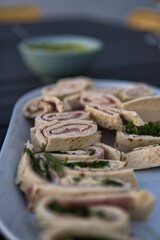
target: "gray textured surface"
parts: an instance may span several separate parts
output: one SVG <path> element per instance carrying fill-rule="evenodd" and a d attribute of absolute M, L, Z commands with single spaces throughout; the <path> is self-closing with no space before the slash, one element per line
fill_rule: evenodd
<path fill-rule="evenodd" d="M 15 176 L 17 167 L 20 157 L 20 155 L 24 147 L 24 143 L 28 140 L 29 136 L 29 131 L 30 125 L 28 121 L 23 117 L 21 111 L 24 104 L 26 102 L 30 99 L 40 94 L 40 89 L 37 89 L 26 94 L 19 99 L 15 106 L 6 138 L 4 144 L 2 148 L 0 160 L 0 229 L 7 238 L 11 240 L 33 240 L 38 239 L 38 231 L 36 227 L 35 216 L 28 212 L 26 203 L 23 196 L 20 192 L 15 185 Z M 148 221 L 144 222 L 132 222 L 131 227 L 133 234 L 140 240 L 153 240 L 160 239 L 160 230 L 159 226 L 160 220 L 160 196 L 159 192 L 160 180 L 160 172 L 159 168 L 150 170 L 140 171 L 136 173 L 141 187 L 146 189 L 150 191 L 156 195 L 156 202 L 154 210 Z M 96 86 L 113 85 L 111 81 L 106 81 L 104 82 L 100 80 L 96 82 Z M 122 86 L 126 84 L 126 82 L 114 81 L 114 85 Z M 157 88 L 154 88 L 156 94 L 160 92 Z"/>

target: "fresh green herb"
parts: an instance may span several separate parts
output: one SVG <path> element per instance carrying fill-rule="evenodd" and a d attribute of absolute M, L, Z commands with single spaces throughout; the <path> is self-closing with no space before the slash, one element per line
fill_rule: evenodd
<path fill-rule="evenodd" d="M 89 152 L 89 156 L 95 155 L 96 151 L 94 150 L 90 150 L 92 151 L 87 151 Z"/>
<path fill-rule="evenodd" d="M 160 143 L 155 144 L 153 145 L 154 147 L 159 146 L 160 146 Z"/>
<path fill-rule="evenodd" d="M 57 213 L 64 214 L 72 214 L 77 215 L 83 217 L 95 216 L 101 219 L 114 220 L 114 216 L 113 215 L 109 215 L 105 213 L 100 210 L 93 210 L 91 209 L 87 206 L 69 206 L 65 206 L 60 204 L 56 201 L 54 199 L 49 205 L 49 209 Z"/>
<path fill-rule="evenodd" d="M 60 154 L 69 154 L 69 152 L 61 151 L 55 151 L 51 153 Z"/>
<path fill-rule="evenodd" d="M 73 177 L 73 180 L 76 182 L 80 182 L 81 180 L 81 178 L 79 177 Z"/>
<path fill-rule="evenodd" d="M 89 167 L 92 168 L 99 168 L 110 167 L 110 162 L 109 161 L 99 160 L 94 160 L 96 161 L 89 162 Z"/>
<path fill-rule="evenodd" d="M 61 173 L 63 170 L 63 165 L 61 161 L 57 159 L 53 158 L 53 156 L 48 153 L 45 153 L 44 155 L 46 159 L 46 162 L 45 160 L 44 164 L 51 169 L 55 170 L 58 174 L 62 174 Z"/>
<path fill-rule="evenodd" d="M 63 163 L 63 165 L 67 165 L 68 157 L 66 157 Z"/>
<path fill-rule="evenodd" d="M 35 109 L 35 110 L 29 112 L 29 116 L 30 115 L 37 113 L 39 110 L 40 109 Z"/>
<path fill-rule="evenodd" d="M 120 182 L 115 180 L 109 179 L 105 179 L 101 181 L 101 185 L 109 185 L 118 186 L 122 186 L 124 185 Z"/>
<path fill-rule="evenodd" d="M 68 214 L 71 213 L 69 214 L 74 214 L 80 216 L 86 217 L 90 215 L 90 213 L 89 208 L 85 207 L 80 207 L 76 206 L 76 207 L 69 206 L 65 206 L 61 205 L 56 201 L 52 201 L 49 205 L 49 209 L 58 213 Z"/>
<path fill-rule="evenodd" d="M 155 124 L 151 122 L 148 123 L 142 126 L 136 126 L 133 122 L 129 122 L 126 126 L 126 131 L 128 134 L 143 135 L 156 136 L 160 136 L 160 124 Z"/>
<path fill-rule="evenodd" d="M 23 152 L 24 153 L 26 152 L 29 156 L 30 157 L 32 162 L 30 163 L 32 163 L 32 167 L 36 173 L 37 173 L 41 176 L 44 176 L 46 173 L 45 167 L 43 166 L 42 159 L 38 157 L 39 158 L 35 157 L 34 153 L 30 150 L 31 149 L 25 148 Z"/>
<path fill-rule="evenodd" d="M 95 160 L 91 162 L 84 161 L 86 162 L 79 161 L 81 162 L 69 162 L 63 163 L 65 166 L 70 168 L 73 169 L 77 167 L 84 168 L 88 168 L 86 167 L 93 168 L 99 168 L 110 167 L 110 163 L 109 161 L 101 160 Z"/>
<path fill-rule="evenodd" d="M 62 174 L 63 170 L 63 165 L 60 160 L 55 159 L 48 153 L 44 153 L 44 159 L 41 157 L 36 157 L 35 155 L 30 149 L 26 148 L 25 147 L 24 152 L 25 154 L 25 152 L 30 156 L 33 170 L 39 175 L 44 178 L 50 181 L 52 180 L 51 177 L 49 170 L 53 170 L 57 172 L 59 175 Z"/>

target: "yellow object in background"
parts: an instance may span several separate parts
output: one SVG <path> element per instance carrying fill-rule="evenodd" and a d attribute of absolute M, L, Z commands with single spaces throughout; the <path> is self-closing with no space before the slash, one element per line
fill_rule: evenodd
<path fill-rule="evenodd" d="M 14 5 L 8 5 L 4 6 L 0 5 L 0 23 L 7 23 L 18 22 L 22 22 L 37 21 L 41 19 L 43 14 L 42 15 L 42 11 L 37 5 L 31 4 L 16 4 Z"/>
<path fill-rule="evenodd" d="M 126 25 L 137 30 L 147 31 L 152 32 L 160 32 L 160 11 L 148 8 L 139 8 L 130 12 L 126 19 Z"/>

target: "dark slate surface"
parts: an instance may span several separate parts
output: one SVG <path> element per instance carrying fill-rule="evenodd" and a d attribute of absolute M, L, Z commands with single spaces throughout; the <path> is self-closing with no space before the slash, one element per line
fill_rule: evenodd
<path fill-rule="evenodd" d="M 81 34 L 96 37 L 102 40 L 105 44 L 105 48 L 94 66 L 84 74 L 96 78 L 108 78 L 146 82 L 160 87 L 160 54 L 157 46 L 148 44 L 146 40 L 146 33 L 138 32 L 130 30 L 122 26 L 115 25 L 110 23 L 102 23 L 84 19 L 72 19 L 68 20 L 65 19 L 61 20 L 52 20 L 29 24 L 21 24 L 28 32 L 32 36 L 51 34 Z M 11 29 L 11 25 L 0 25 L 0 146 L 2 146 L 9 122 L 14 104 L 18 98 L 28 91 L 38 87 L 42 85 L 37 77 L 32 74 L 24 65 L 17 51 L 16 46 L 20 39 L 20 38 L 13 33 Z"/>

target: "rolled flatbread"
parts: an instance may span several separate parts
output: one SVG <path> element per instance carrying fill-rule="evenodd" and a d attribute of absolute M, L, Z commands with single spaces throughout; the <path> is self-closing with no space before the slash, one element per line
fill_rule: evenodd
<path fill-rule="evenodd" d="M 139 188 L 138 182 L 134 173 L 132 169 L 122 169 L 120 163 L 119 166 L 115 166 L 119 164 L 117 163 L 114 164 L 113 162 L 118 162 L 120 161 L 114 161 L 108 160 L 111 166 L 112 163 L 113 165 L 113 166 L 107 169 L 96 169 L 96 170 L 92 168 L 84 169 L 85 168 L 79 169 L 75 169 L 65 168 L 65 173 L 74 176 L 79 177 L 83 176 L 84 177 L 102 177 L 114 179 L 118 179 L 131 184 L 132 188 L 136 189 L 140 189 Z"/>
<path fill-rule="evenodd" d="M 69 111 L 71 112 L 54 113 L 54 112 L 42 114 L 43 115 L 38 115 L 35 119 L 35 126 L 51 123 L 55 121 L 56 120 L 58 120 L 60 122 L 68 120 L 72 120 L 76 119 L 79 120 L 88 120 L 90 117 L 90 113 L 89 113 L 82 111 Z"/>
<path fill-rule="evenodd" d="M 126 110 L 138 112 L 136 113 L 142 118 L 144 122 L 160 122 L 160 95 L 156 95 L 158 96 L 152 96 L 137 98 L 137 99 L 126 102 L 119 105 L 119 107 Z"/>
<path fill-rule="evenodd" d="M 79 99 L 79 103 L 82 108 L 84 108 L 88 105 L 102 106 L 105 107 L 117 107 L 121 102 L 118 98 L 110 94 L 100 93 L 102 92 L 97 93 L 90 91 L 85 91 L 81 93 Z"/>
<path fill-rule="evenodd" d="M 57 184 L 59 181 L 59 177 L 57 173 L 57 172 L 52 169 L 48 168 L 48 166 L 47 165 L 45 169 L 45 165 L 42 163 L 44 162 L 42 157 L 40 158 L 39 156 L 40 161 L 38 163 L 36 159 L 34 159 L 34 155 L 32 151 L 31 152 L 29 148 L 25 148 L 19 163 L 17 171 L 16 182 L 20 189 L 25 192 L 30 191 L 30 186 L 31 188 L 33 184 L 46 184 L 50 182 L 53 184 Z"/>
<path fill-rule="evenodd" d="M 139 135 L 129 134 L 124 131 L 117 131 L 116 135 L 115 146 L 118 150 L 123 152 L 127 153 L 133 150 L 134 148 L 147 146 L 155 144 L 160 143 L 160 137 L 144 135 Z"/>
<path fill-rule="evenodd" d="M 95 143 L 95 144 L 88 147 L 82 148 L 84 149 L 79 149 L 68 151 L 60 151 L 50 152 L 50 156 L 51 155 L 56 159 L 61 160 L 65 160 L 84 161 L 95 159 L 102 159 L 117 160 L 121 161 L 121 156 L 122 154 L 116 149 L 108 145 L 106 145 L 102 143 Z"/>
<path fill-rule="evenodd" d="M 133 149 L 134 150 L 124 155 L 122 159 L 126 164 L 125 166 L 126 168 L 141 169 L 151 168 L 160 166 L 160 145 L 155 144 L 150 146 L 137 148 Z"/>
<path fill-rule="evenodd" d="M 23 109 L 23 113 L 25 117 L 32 119 L 33 119 L 40 114 L 42 114 L 52 112 L 58 112 L 60 113 L 64 111 L 64 107 L 62 102 L 59 99 L 55 97 L 50 97 L 46 96 L 44 97 L 41 96 L 34 98 L 27 102 L 24 107 Z"/>
<path fill-rule="evenodd" d="M 119 91 L 118 96 L 121 100 L 123 102 L 131 100 L 142 97 L 150 96 L 153 95 L 153 91 L 151 87 L 150 87 L 146 84 L 142 83 L 138 83 L 136 84 L 135 84 L 131 86 L 125 88 Z"/>
<path fill-rule="evenodd" d="M 124 154 L 122 153 L 116 149 L 110 146 L 103 143 L 98 142 L 100 143 L 95 143 L 94 146 L 100 147 L 104 149 L 104 159 L 119 160 L 119 161 L 121 160 L 121 156 Z"/>
<path fill-rule="evenodd" d="M 76 94 L 68 96 L 63 99 L 63 104 L 66 112 L 67 111 L 73 111 L 80 110 L 84 110 L 84 109 L 83 105 L 82 107 L 79 101 L 80 97 L 80 94 Z"/>
<path fill-rule="evenodd" d="M 144 123 L 144 122 L 139 116 L 136 112 L 132 111 L 128 111 L 114 108 L 108 107 L 99 106 L 93 105 L 87 105 L 85 109 L 85 111 L 90 113 L 91 115 L 91 116 L 98 125 L 105 128 L 110 129 L 120 130 L 125 129 L 125 125 L 129 122 L 131 121 L 138 126 L 145 124 Z"/>
<path fill-rule="evenodd" d="M 51 85 L 42 89 L 42 95 L 45 96 L 55 96 L 61 99 L 62 99 L 67 96 L 79 93 L 84 90 L 92 88 L 93 84 L 93 80 L 91 78 L 83 77 L 79 76 L 81 77 L 68 78 L 62 79 L 57 82 L 57 84 Z"/>
<path fill-rule="evenodd" d="M 106 86 L 108 87 L 94 88 L 91 90 L 89 90 L 95 93 L 99 93 L 99 92 L 107 94 L 110 94 L 118 97 L 118 93 L 120 92 L 121 88 L 116 86 Z"/>
<path fill-rule="evenodd" d="M 66 188 L 64 188 L 64 194 L 60 194 L 60 191 L 56 192 L 53 186 L 49 186 L 48 184 L 45 188 L 43 185 L 33 185 L 29 196 L 30 203 L 30 207 L 34 207 L 33 203 L 35 203 L 37 199 L 39 199 L 46 195 L 51 196 L 55 198 L 63 197 L 63 199 L 67 199 L 68 203 L 69 204 L 74 207 L 75 206 L 94 206 L 105 205 L 110 206 L 110 205 L 119 207 L 120 208 L 125 210 L 130 213 L 132 219 L 137 220 L 146 220 L 149 216 L 151 213 L 154 206 L 155 199 L 153 195 L 149 192 L 144 190 L 136 191 L 120 191 L 116 192 L 116 191 L 102 193 L 102 192 L 98 194 L 95 192 L 89 193 L 78 194 L 78 190 L 74 191 L 71 195 L 67 194 L 65 194 Z M 45 195 L 44 193 L 45 190 Z"/>
<path fill-rule="evenodd" d="M 69 169 L 69 167 L 62 164 L 60 160 L 57 160 L 51 157 L 48 153 L 44 153 L 44 156 L 37 155 L 29 150 L 28 148 L 25 148 L 21 159 L 18 168 L 17 174 L 16 183 L 20 188 L 23 191 L 29 196 L 32 188 L 35 185 L 42 185 L 43 190 L 50 186 L 54 186 L 54 191 L 58 194 L 67 196 L 69 194 L 89 194 L 93 192 L 101 193 L 106 192 L 106 193 L 113 192 L 126 191 L 132 188 L 131 184 L 124 182 L 117 178 L 107 178 L 104 173 L 102 176 L 94 177 L 82 176 L 78 177 L 66 175 L 67 174 L 66 169 Z M 113 164 L 112 168 L 119 168 L 115 163 L 111 163 Z M 119 161 L 112 161 L 114 162 L 119 162 L 119 164 L 124 165 L 124 163 Z"/>
<path fill-rule="evenodd" d="M 77 149 L 87 147 L 95 143 L 100 141 L 101 134 L 97 131 L 97 125 L 91 121 L 83 120 L 69 120 L 67 121 L 59 122 L 54 124 L 48 125 L 39 126 L 32 128 L 31 129 L 31 136 L 32 142 L 35 147 L 37 147 L 37 150 L 54 151 L 61 151 Z"/>
<path fill-rule="evenodd" d="M 36 214 L 38 218 L 38 222 L 41 228 L 45 229 L 46 228 L 59 228 L 57 227 L 65 228 L 70 226 L 75 227 L 80 225 L 83 226 L 88 226 L 88 228 L 92 228 L 96 227 L 105 231 L 107 229 L 114 232 L 124 232 L 129 233 L 129 215 L 123 210 L 116 207 L 106 206 L 100 205 L 102 206 L 75 206 L 69 203 L 68 199 L 62 198 L 55 198 L 51 196 L 48 196 L 41 199 L 38 203 L 35 209 Z M 71 201 L 76 203 L 76 198 Z"/>
<path fill-rule="evenodd" d="M 42 235 L 41 240 L 65 240 L 66 238 L 66 237 L 70 239 L 78 239 L 99 240 L 112 240 L 133 240 L 133 238 L 124 233 L 109 231 L 109 229 L 103 230 L 100 228 L 96 226 L 94 228 L 90 228 L 86 225 L 87 226 L 79 225 L 74 227 L 60 228 L 56 229 L 50 228 L 44 231 L 43 231 Z"/>

